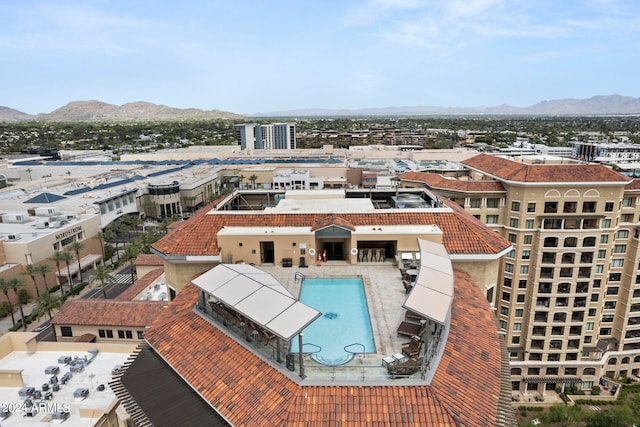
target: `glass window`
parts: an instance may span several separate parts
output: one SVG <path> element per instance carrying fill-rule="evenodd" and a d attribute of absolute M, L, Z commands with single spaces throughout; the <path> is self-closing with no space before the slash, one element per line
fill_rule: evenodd
<path fill-rule="evenodd" d="M 523 294 L 518 294 L 517 297 L 517 303 L 524 303 L 525 301 L 525 295 Z"/>
<path fill-rule="evenodd" d="M 511 204 L 511 210 L 517 212 L 521 211 L 520 210 L 520 202 L 518 201 L 512 201 Z"/>
<path fill-rule="evenodd" d="M 530 259 L 530 250 L 523 250 L 522 253 L 522 259 L 526 259 L 526 260 Z"/>
<path fill-rule="evenodd" d="M 634 215 L 632 214 L 622 214 L 621 217 L 621 222 L 633 222 Z"/>
<path fill-rule="evenodd" d="M 125 330 L 118 330 L 118 338 L 123 339 L 124 339 L 125 336 L 124 331 Z"/>
<path fill-rule="evenodd" d="M 502 300 L 506 301 L 510 301 L 510 293 L 508 292 L 503 292 L 502 295 Z"/>
<path fill-rule="evenodd" d="M 632 197 L 624 197 L 622 201 L 622 206 L 625 207 L 632 207 L 634 198 Z"/>
<path fill-rule="evenodd" d="M 517 228 L 519 224 L 519 219 L 517 218 L 510 218 L 510 227 L 512 227 Z"/>
<path fill-rule="evenodd" d="M 595 267 L 595 273 L 603 273 L 603 267 L 605 267 L 601 264 L 597 264 Z"/>
<path fill-rule="evenodd" d="M 517 239 L 517 235 L 514 233 L 509 233 L 508 236 L 508 240 L 512 243 L 516 243 Z"/>
<path fill-rule="evenodd" d="M 615 244 L 614 247 L 613 252 L 616 253 L 625 253 L 626 251 L 626 244 Z"/>
<path fill-rule="evenodd" d="M 566 213 L 576 213 L 577 207 L 577 202 L 564 202 L 563 212 Z"/>
<path fill-rule="evenodd" d="M 107 339 L 108 338 L 113 338 L 113 330 L 106 330 Z"/>
<path fill-rule="evenodd" d="M 470 201 L 470 208 L 480 208 L 481 206 L 481 199 L 479 198 L 471 198 Z"/>
<path fill-rule="evenodd" d="M 526 219 L 525 224 L 525 228 L 529 229 L 533 229 L 534 227 L 534 220 L 532 219 Z"/>
<path fill-rule="evenodd" d="M 629 231 L 627 230 L 619 230 L 616 234 L 616 239 L 627 239 L 629 235 Z"/>
<path fill-rule="evenodd" d="M 598 250 L 598 259 L 605 259 L 606 257 L 606 250 L 602 249 L 600 250 Z"/>
<path fill-rule="evenodd" d="M 72 327 L 68 326 L 60 326 L 61 336 L 66 337 L 71 337 L 73 336 L 72 331 Z"/>
<path fill-rule="evenodd" d="M 525 279 L 521 280 L 519 280 L 518 288 L 521 289 L 526 289 L 527 287 L 527 280 Z"/>
<path fill-rule="evenodd" d="M 505 263 L 505 271 L 508 272 L 512 273 L 513 271 L 513 264 L 511 263 Z"/>
<path fill-rule="evenodd" d="M 582 212 L 587 213 L 592 213 L 596 212 L 596 206 L 597 206 L 596 202 L 583 202 L 583 205 Z"/>
<path fill-rule="evenodd" d="M 605 205 L 605 209 L 604 207 L 605 212 L 612 212 L 614 208 L 614 202 L 606 202 Z"/>
<path fill-rule="evenodd" d="M 132 333 L 132 331 L 131 330 L 127 330 L 125 331 L 126 337 L 127 339 L 131 339 L 133 338 Z"/>
<path fill-rule="evenodd" d="M 501 306 L 500 309 L 500 314 L 503 315 L 507 316 L 509 314 L 509 310 L 508 307 L 504 306 Z"/>
<path fill-rule="evenodd" d="M 523 315 L 523 309 L 519 308 L 521 309 L 516 309 L 515 312 L 515 317 L 522 317 Z"/>
<path fill-rule="evenodd" d="M 536 204 L 535 202 L 528 202 L 527 207 L 527 212 L 529 213 L 533 213 L 535 212 Z"/>
<path fill-rule="evenodd" d="M 137 338 L 141 340 L 142 338 L 143 340 L 143 331 L 137 331 Z"/>
<path fill-rule="evenodd" d="M 520 274 L 523 275 L 528 274 L 529 265 L 522 265 L 520 268 Z"/>
<path fill-rule="evenodd" d="M 595 237 L 585 237 L 583 241 L 583 247 L 592 247 L 596 245 L 596 241 Z"/>
<path fill-rule="evenodd" d="M 487 215 L 486 218 L 486 223 L 489 224 L 497 224 L 498 222 L 498 215 Z"/>
<path fill-rule="evenodd" d="M 613 259 L 612 262 L 612 267 L 616 268 L 621 267 L 623 267 L 623 264 L 624 260 L 622 259 Z"/>
<path fill-rule="evenodd" d="M 586 330 L 589 331 L 594 330 L 594 322 L 586 322 L 585 327 Z"/>
<path fill-rule="evenodd" d="M 545 202 L 544 209 L 544 213 L 557 213 L 557 207 L 558 203 L 556 202 Z"/>
<path fill-rule="evenodd" d="M 487 198 L 486 200 L 487 204 L 487 208 L 498 208 L 499 206 L 499 199 L 497 198 Z"/>
<path fill-rule="evenodd" d="M 516 331 L 520 331 L 522 328 L 522 324 L 519 322 L 515 322 L 513 326 L 513 330 Z"/>
<path fill-rule="evenodd" d="M 532 244 L 532 235 L 524 235 L 523 244 L 528 245 Z"/>
<path fill-rule="evenodd" d="M 604 218 L 602 221 L 602 228 L 610 228 L 611 226 L 611 219 L 609 218 Z"/>

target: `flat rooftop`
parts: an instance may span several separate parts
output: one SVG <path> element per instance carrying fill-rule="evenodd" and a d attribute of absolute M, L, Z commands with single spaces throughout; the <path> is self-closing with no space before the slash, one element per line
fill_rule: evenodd
<path fill-rule="evenodd" d="M 40 351 L 33 352 L 25 351 L 12 351 L 0 360 L 0 402 L 9 405 L 13 412 L 7 419 L 2 421 L 2 426 L 40 426 L 51 420 L 51 409 L 69 410 L 70 415 L 64 422 L 64 426 L 93 426 L 92 411 L 101 414 L 111 409 L 116 397 L 108 385 L 114 369 L 124 364 L 129 356 L 129 352 L 109 352 L 99 351 L 95 355 L 88 351 Z M 59 387 L 59 391 L 52 391 L 53 399 L 30 398 L 41 409 L 32 416 L 24 416 L 23 398 L 19 394 L 22 386 L 7 386 L 7 371 L 21 372 L 24 385 L 33 387 L 44 395 L 43 384 L 48 384 L 48 391 L 52 390 L 51 378 L 54 374 L 44 373 L 55 371 L 56 367 Z M 62 384 L 62 377 L 72 369 L 70 364 L 62 362 L 63 358 L 67 360 L 92 360 L 81 370 L 74 372 L 68 382 Z M 84 388 L 89 391 L 85 398 L 74 397 L 74 392 Z"/>

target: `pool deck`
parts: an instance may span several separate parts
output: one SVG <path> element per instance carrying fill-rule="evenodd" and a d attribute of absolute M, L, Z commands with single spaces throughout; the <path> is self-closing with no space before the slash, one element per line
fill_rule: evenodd
<path fill-rule="evenodd" d="M 400 270 L 394 261 L 353 265 L 340 261 L 328 261 L 320 266 L 314 265 L 303 268 L 262 265 L 260 269 L 271 274 L 297 298 L 299 296 L 301 281 L 297 271 L 308 277 L 362 277 L 365 288 L 375 346 L 376 353 L 361 355 L 347 364 L 336 367 L 316 366 L 332 372 L 326 374 L 337 377 L 350 377 L 349 369 L 344 370 L 339 368 L 353 368 L 357 371 L 360 366 L 382 367 L 382 359 L 397 353 L 401 353 L 402 345 L 410 341 L 409 337 L 397 335 L 397 328 L 404 319 L 406 310 L 402 306 L 407 296 L 402 284 Z M 306 365 L 307 369 L 313 369 L 316 364 L 307 358 Z M 386 378 L 386 369 L 380 369 L 381 379 Z M 367 377 L 371 377 L 371 372 L 367 372 Z M 350 374 L 359 375 L 356 371 Z"/>

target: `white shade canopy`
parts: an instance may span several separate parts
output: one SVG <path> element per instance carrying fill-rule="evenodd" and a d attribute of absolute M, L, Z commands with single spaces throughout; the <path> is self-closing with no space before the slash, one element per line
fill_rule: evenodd
<path fill-rule="evenodd" d="M 193 280 L 193 284 L 216 299 L 245 317 L 281 338 L 288 341 L 322 314 L 318 311 L 301 303 L 295 298 L 271 275 L 253 266 L 246 264 L 220 264 Z"/>
<path fill-rule="evenodd" d="M 454 285 L 453 271 L 449 257 L 443 245 L 426 240 L 418 239 L 420 251 L 420 267 L 415 284 L 404 304 L 404 307 L 436 322 L 444 325 L 448 317 L 453 297 Z"/>

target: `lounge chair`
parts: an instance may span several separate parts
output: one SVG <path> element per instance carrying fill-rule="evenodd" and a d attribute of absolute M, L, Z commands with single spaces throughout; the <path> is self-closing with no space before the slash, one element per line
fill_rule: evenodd
<path fill-rule="evenodd" d="M 422 340 L 418 337 L 414 336 L 409 343 L 405 344 L 402 348 L 402 352 L 411 358 L 418 356 L 420 352 L 422 344 Z"/>
<path fill-rule="evenodd" d="M 405 314 L 405 320 L 410 321 L 418 322 L 425 319 L 424 316 L 410 310 L 407 310 Z"/>
<path fill-rule="evenodd" d="M 422 365 L 423 357 L 419 357 L 417 358 L 411 358 L 399 364 L 387 366 L 388 374 L 391 378 L 405 377 L 413 374 L 419 371 Z"/>
<path fill-rule="evenodd" d="M 426 321 L 422 320 L 420 323 L 416 323 L 407 321 L 402 321 L 400 325 L 397 330 L 397 335 L 403 335 L 411 337 L 415 336 L 422 337 L 426 329 Z"/>

